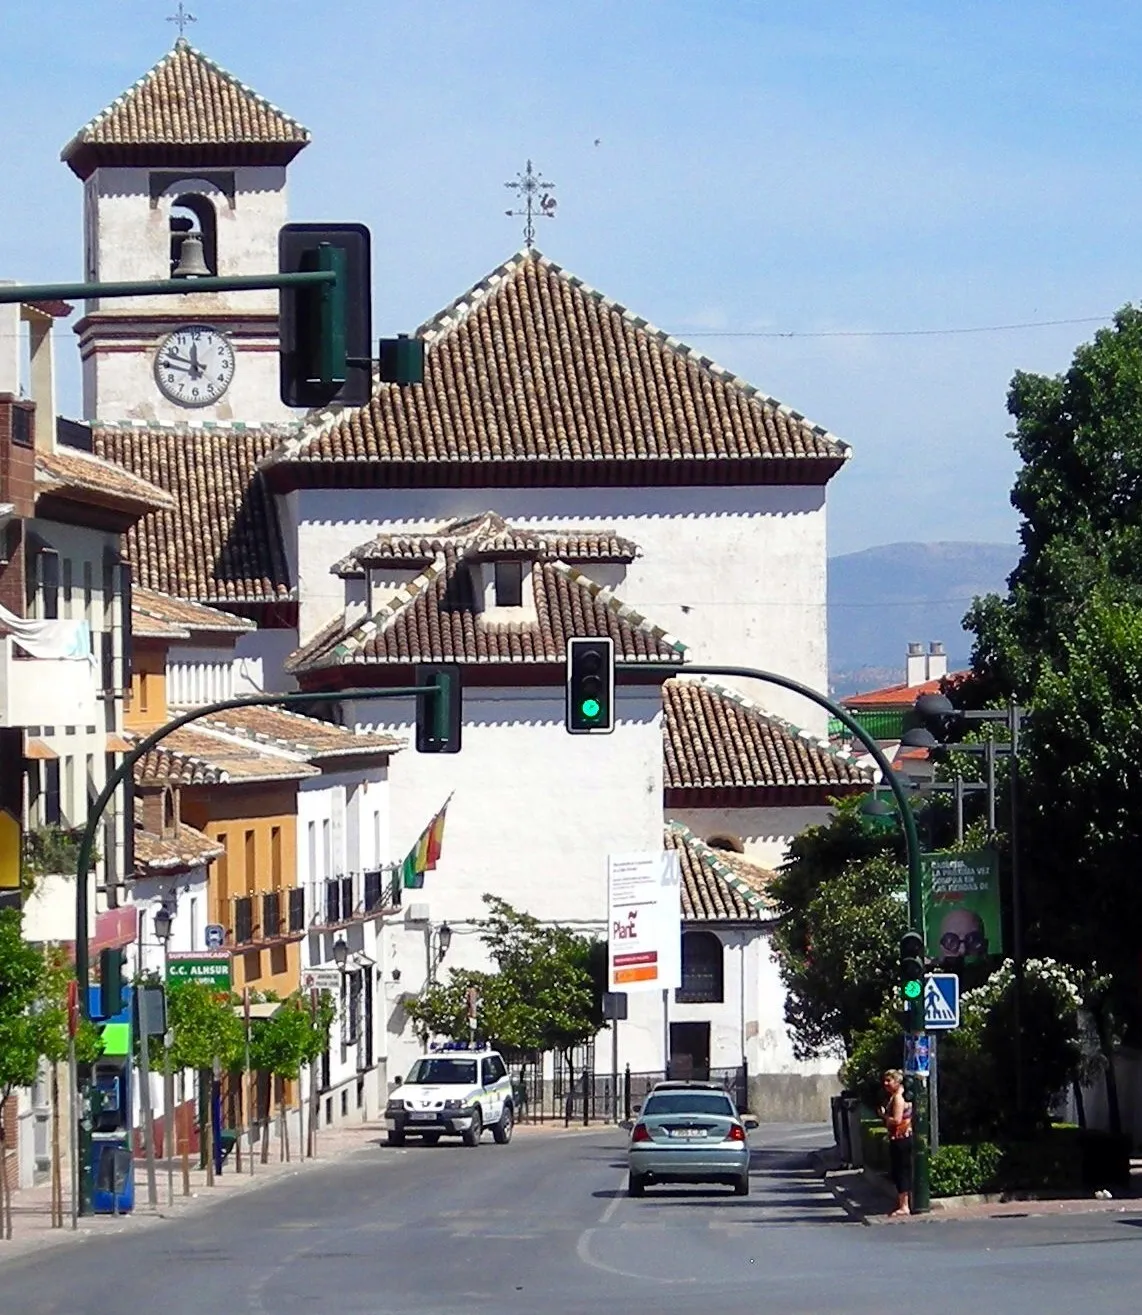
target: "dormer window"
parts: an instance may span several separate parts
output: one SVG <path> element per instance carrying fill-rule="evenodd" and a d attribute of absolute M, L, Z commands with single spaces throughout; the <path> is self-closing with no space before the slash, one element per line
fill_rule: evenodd
<path fill-rule="evenodd" d="M 494 576 L 495 607 L 521 607 L 523 603 L 524 562 L 516 560 L 502 560 L 495 563 Z"/>

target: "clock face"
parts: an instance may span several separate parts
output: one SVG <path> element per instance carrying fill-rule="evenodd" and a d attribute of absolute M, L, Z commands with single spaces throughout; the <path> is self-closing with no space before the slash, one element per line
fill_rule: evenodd
<path fill-rule="evenodd" d="M 159 346 L 154 365 L 156 381 L 161 392 L 169 400 L 185 407 L 205 407 L 217 402 L 226 392 L 232 381 L 235 368 L 235 355 L 232 345 L 222 333 L 207 325 L 191 324 L 179 327 L 165 337 Z"/>

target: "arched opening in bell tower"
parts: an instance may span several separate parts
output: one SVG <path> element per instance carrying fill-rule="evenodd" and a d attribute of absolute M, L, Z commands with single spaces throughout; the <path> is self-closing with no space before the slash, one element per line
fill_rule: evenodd
<path fill-rule="evenodd" d="M 191 193 L 176 197 L 171 204 L 169 224 L 170 228 L 170 268 L 172 275 L 179 263 L 182 244 L 186 236 L 193 234 L 200 238 L 206 267 L 210 274 L 217 274 L 217 215 L 211 200 L 201 194 Z"/>

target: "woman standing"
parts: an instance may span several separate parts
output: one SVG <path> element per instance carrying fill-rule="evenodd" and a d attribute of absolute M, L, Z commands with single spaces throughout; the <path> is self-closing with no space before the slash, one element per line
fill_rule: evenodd
<path fill-rule="evenodd" d="M 879 1112 L 889 1137 L 890 1169 L 897 1196 L 897 1205 L 888 1217 L 897 1218 L 911 1215 L 910 1196 L 912 1157 L 912 1106 L 904 1097 L 904 1076 L 901 1070 L 887 1070 L 882 1076 L 882 1083 L 887 1099 Z"/>

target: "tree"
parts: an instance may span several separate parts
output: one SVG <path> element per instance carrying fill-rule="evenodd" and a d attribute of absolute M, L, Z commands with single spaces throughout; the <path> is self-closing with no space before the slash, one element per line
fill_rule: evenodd
<path fill-rule="evenodd" d="M 290 1160 L 290 1148 L 284 1106 L 284 1086 L 286 1082 L 299 1080 L 302 1064 L 312 1064 L 325 1048 L 334 1012 L 332 1002 L 324 993 L 315 1019 L 309 1004 L 298 992 L 286 999 L 271 1017 L 253 1023 L 250 1044 L 250 1068 L 271 1075 L 275 1085 L 274 1095 L 279 1111 L 279 1137 L 283 1160 Z M 268 1136 L 264 1136 L 262 1152 L 263 1163 L 268 1159 Z M 273 996 L 267 992 L 266 999 L 273 1000 Z"/>
<path fill-rule="evenodd" d="M 23 940 L 21 932 L 21 913 L 14 909 L 0 909 L 0 1235 L 11 1240 L 12 1225 L 5 1171 L 8 1157 L 8 1139 L 10 1132 L 2 1118 L 3 1106 L 16 1088 L 32 1086 L 38 1074 L 41 1052 L 41 1026 L 33 1009 L 41 997 L 44 975 L 43 955 L 38 948 Z"/>
<path fill-rule="evenodd" d="M 451 971 L 448 982 L 435 984 L 410 1006 L 409 1013 L 430 1034 L 459 1038 L 468 1036 L 468 992 L 474 987 L 479 994 L 476 1035 L 501 1049 L 516 1053 L 556 1050 L 566 1053 L 597 1034 L 602 1025 L 600 959 L 598 942 L 562 926 L 546 924 L 488 893 L 482 898 L 491 912 L 479 924 L 481 937 L 495 966 L 495 972 Z"/>

